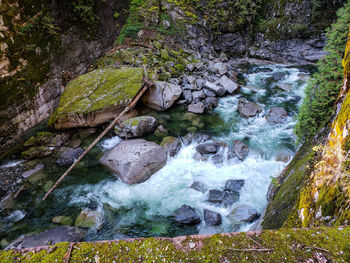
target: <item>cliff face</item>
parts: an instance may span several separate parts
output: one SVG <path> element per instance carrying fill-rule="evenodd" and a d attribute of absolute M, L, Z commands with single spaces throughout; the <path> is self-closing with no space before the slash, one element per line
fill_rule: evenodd
<path fill-rule="evenodd" d="M 96 1 L 86 0 L 64 1 L 31 0 L 27 1 L 3 0 L 0 4 L 0 126 L 0 143 L 2 150 L 26 130 L 36 125 L 49 116 L 59 97 L 65 84 L 72 78 L 80 74 L 85 73 L 94 60 L 106 51 L 116 38 L 121 26 L 117 27 L 117 23 L 123 24 L 127 14 L 122 10 L 127 10 L 129 1 Z M 114 13 L 118 13 L 118 18 L 114 17 Z"/>
<path fill-rule="evenodd" d="M 270 197 L 272 200 L 267 209 L 263 224 L 263 228 L 296 227 L 304 227 L 324 225 L 337 225 L 348 224 L 350 221 L 350 159 L 349 155 L 350 151 L 350 93 L 350 34 L 343 62 L 344 70 L 344 81 L 336 106 L 336 114 L 333 116 L 332 121 L 319 131 L 312 142 L 308 142 L 303 145 L 290 164 L 279 178 L 278 183 Z"/>

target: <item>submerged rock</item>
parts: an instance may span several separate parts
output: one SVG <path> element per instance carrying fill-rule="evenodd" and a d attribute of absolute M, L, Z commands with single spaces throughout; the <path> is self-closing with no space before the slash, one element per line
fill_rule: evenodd
<path fill-rule="evenodd" d="M 62 165 L 62 166 L 66 165 L 70 165 L 74 163 L 84 151 L 82 148 L 73 149 L 71 148 L 67 148 L 59 157 L 56 162 L 58 165 Z"/>
<path fill-rule="evenodd" d="M 139 117 L 131 118 L 122 122 L 121 125 L 116 126 L 114 130 L 117 135 L 118 136 L 123 139 L 137 138 L 153 132 L 156 128 L 158 124 L 158 122 L 154 117 L 150 116 L 141 116 Z"/>
<path fill-rule="evenodd" d="M 51 116 L 49 121 L 49 125 L 56 129 L 68 129 L 76 127 L 94 127 L 102 124 L 112 119 L 115 115 L 119 113 L 126 107 L 141 88 L 142 75 L 142 70 L 138 68 L 128 68 L 124 67 L 119 69 L 109 68 L 98 69 L 77 78 L 70 82 L 65 89 L 60 99 L 59 105 Z"/>
<path fill-rule="evenodd" d="M 273 80 L 278 81 L 284 79 L 288 74 L 284 72 L 276 72 L 275 74 L 274 72 L 272 76 Z"/>
<path fill-rule="evenodd" d="M 284 108 L 280 107 L 273 107 L 269 112 L 266 117 L 266 121 L 267 120 L 269 124 L 275 125 L 276 124 L 280 124 L 284 123 L 287 119 L 288 114 L 287 112 Z"/>
<path fill-rule="evenodd" d="M 218 143 L 212 142 L 207 142 L 209 143 L 205 143 L 198 145 L 195 150 L 201 154 L 213 154 L 217 153 L 218 150 L 220 146 Z"/>
<path fill-rule="evenodd" d="M 29 182 L 34 184 L 35 183 L 44 177 L 44 173 L 45 167 L 43 164 L 38 164 L 34 169 L 24 172 L 22 175 L 23 178 L 29 181 Z"/>
<path fill-rule="evenodd" d="M 247 145 L 240 141 L 234 141 L 234 153 L 237 157 L 238 159 L 243 160 L 245 159 L 249 152 L 249 147 Z"/>
<path fill-rule="evenodd" d="M 242 205 L 237 207 L 232 210 L 229 216 L 234 222 L 235 223 L 250 223 L 254 221 L 260 217 L 260 215 L 257 211 L 257 210 L 250 206 L 246 205 Z"/>
<path fill-rule="evenodd" d="M 241 116 L 247 118 L 253 117 L 255 116 L 262 111 L 262 109 L 258 104 L 251 102 L 245 102 L 241 100 L 238 105 L 238 109 Z"/>
<path fill-rule="evenodd" d="M 78 227 L 89 228 L 94 228 L 98 229 L 102 228 L 103 220 L 101 213 L 97 212 L 99 211 L 88 210 L 90 209 L 85 209 L 84 211 L 83 209 L 76 219 L 74 225 Z"/>
<path fill-rule="evenodd" d="M 148 89 L 143 96 L 142 99 L 143 104 L 147 107 L 158 111 L 163 111 L 171 107 L 177 99 L 181 96 L 182 92 L 182 90 L 180 86 L 179 85 L 161 81 L 156 81 L 155 86 Z"/>
<path fill-rule="evenodd" d="M 170 156 L 174 156 L 178 153 L 181 148 L 181 141 L 177 138 L 170 136 L 163 138 L 162 143 L 161 141 L 160 147 L 161 145 Z"/>
<path fill-rule="evenodd" d="M 36 247 L 40 246 L 53 245 L 62 242 L 79 242 L 84 239 L 86 235 L 86 231 L 77 227 L 65 226 L 60 226 L 55 228 L 47 230 L 38 234 L 28 236 L 24 237 L 23 241 L 18 245 L 17 244 L 17 249 L 26 248 Z"/>
<path fill-rule="evenodd" d="M 203 214 L 204 212 L 204 220 L 206 224 L 206 225 L 211 226 L 216 226 L 221 224 L 222 222 L 222 218 L 221 214 L 213 211 L 207 210 L 209 209 L 204 209 Z"/>
<path fill-rule="evenodd" d="M 72 225 L 73 221 L 73 219 L 71 217 L 67 216 L 56 216 L 50 220 L 54 223 L 62 225 Z"/>
<path fill-rule="evenodd" d="M 180 224 L 193 225 L 199 224 L 201 221 L 199 216 L 195 209 L 187 205 L 183 205 L 183 206 L 175 211 L 174 218 L 176 222 Z"/>
<path fill-rule="evenodd" d="M 22 153 L 22 157 L 27 160 L 37 159 L 38 158 L 42 158 L 51 155 L 53 149 L 47 146 L 38 146 L 36 147 L 32 147 Z"/>
<path fill-rule="evenodd" d="M 224 207 L 228 207 L 232 205 L 236 202 L 237 202 L 239 198 L 239 194 L 237 192 L 233 192 L 217 190 L 211 190 L 209 191 L 209 195 L 208 202 L 210 202 L 219 205 L 223 205 Z"/>
<path fill-rule="evenodd" d="M 141 139 L 132 139 L 134 140 L 122 141 L 111 150 L 102 156 L 100 163 L 107 167 L 117 174 L 122 181 L 127 184 L 132 184 L 141 183 L 150 178 L 153 174 L 161 169 L 166 163 L 167 156 L 165 150 L 160 146 L 152 142 Z"/>
<path fill-rule="evenodd" d="M 159 125 L 154 132 L 154 135 L 157 137 L 162 138 L 167 136 L 168 134 L 168 130 L 163 127 L 165 126 Z"/>

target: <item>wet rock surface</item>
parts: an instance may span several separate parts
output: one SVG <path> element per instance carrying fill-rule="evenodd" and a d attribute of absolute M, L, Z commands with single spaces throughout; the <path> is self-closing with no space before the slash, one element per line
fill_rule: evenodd
<path fill-rule="evenodd" d="M 234 141 L 234 145 L 233 149 L 234 153 L 237 157 L 238 159 L 243 160 L 245 159 L 249 152 L 249 146 L 244 143 L 240 141 Z"/>
<path fill-rule="evenodd" d="M 120 138 L 125 139 L 137 138 L 153 132 L 156 128 L 158 124 L 158 122 L 154 117 L 148 116 L 141 116 L 139 117 L 131 118 L 122 122 L 121 124 L 116 126 L 114 130 L 114 131 Z"/>
<path fill-rule="evenodd" d="M 201 220 L 199 216 L 199 215 L 194 208 L 187 205 L 183 205 L 183 206 L 175 211 L 174 218 L 175 222 L 180 223 L 178 224 L 192 225 L 200 224 Z"/>
<path fill-rule="evenodd" d="M 244 186 L 245 182 L 244 180 L 230 179 L 232 180 L 227 180 L 225 184 L 225 188 L 224 189 L 228 191 L 235 192 L 239 192 L 243 186 Z"/>
<path fill-rule="evenodd" d="M 238 106 L 238 110 L 241 116 L 247 118 L 255 117 L 256 115 L 262 111 L 261 107 L 257 104 L 253 102 L 248 102 L 241 100 L 240 99 Z"/>
<path fill-rule="evenodd" d="M 277 124 L 281 124 L 285 122 L 286 122 L 288 114 L 286 110 L 284 108 L 280 107 L 273 107 L 268 113 L 266 117 L 266 121 L 267 120 L 269 124 L 273 125 Z"/>
<path fill-rule="evenodd" d="M 218 190 L 210 190 L 209 193 L 208 202 L 218 205 L 226 207 L 228 207 L 232 205 L 239 200 L 239 193 L 235 192 L 224 191 Z"/>
<path fill-rule="evenodd" d="M 57 160 L 56 164 L 63 166 L 70 165 L 74 163 L 84 151 L 82 148 L 72 149 L 73 148 L 68 148 L 63 151 Z"/>
<path fill-rule="evenodd" d="M 197 146 L 196 149 L 200 154 L 213 154 L 217 153 L 218 150 L 220 146 L 218 143 L 212 142 L 207 142 L 209 143 L 204 143 Z"/>
<path fill-rule="evenodd" d="M 204 220 L 206 224 L 206 225 L 211 226 L 216 226 L 221 224 L 222 222 L 222 218 L 221 214 L 213 211 L 207 210 L 209 209 L 204 209 L 203 212 L 204 216 Z"/>
<path fill-rule="evenodd" d="M 165 150 L 160 146 L 152 142 L 141 139 L 132 139 L 134 140 L 123 141 L 121 142 L 111 150 L 101 157 L 100 162 L 118 175 L 118 176 L 124 183 L 129 184 L 141 183 L 149 179 L 152 175 L 163 167 L 166 163 L 167 156 Z"/>
<path fill-rule="evenodd" d="M 234 222 L 239 223 L 243 222 L 250 223 L 254 221 L 260 217 L 260 215 L 253 207 L 246 205 L 242 205 L 233 209 L 229 216 Z"/>

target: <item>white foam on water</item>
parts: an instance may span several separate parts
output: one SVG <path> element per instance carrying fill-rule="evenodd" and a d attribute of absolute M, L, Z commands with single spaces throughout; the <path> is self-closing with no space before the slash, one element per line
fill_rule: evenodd
<path fill-rule="evenodd" d="M 118 137 L 119 136 L 114 136 L 114 137 L 103 140 L 99 145 L 99 146 L 101 149 L 106 151 L 111 149 L 115 146 L 120 142 L 123 140 Z"/>
<path fill-rule="evenodd" d="M 25 161 L 26 160 L 16 160 L 14 161 L 10 161 L 5 164 L 0 166 L 0 168 L 7 168 L 14 167 L 18 165 L 19 165 Z"/>

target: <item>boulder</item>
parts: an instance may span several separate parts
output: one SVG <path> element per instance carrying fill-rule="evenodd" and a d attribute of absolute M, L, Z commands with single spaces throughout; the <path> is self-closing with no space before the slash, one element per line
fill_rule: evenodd
<path fill-rule="evenodd" d="M 209 196 L 208 201 L 217 205 L 221 205 L 225 207 L 228 207 L 237 202 L 239 198 L 239 194 L 237 192 L 233 192 L 217 190 L 210 190 L 209 192 Z"/>
<path fill-rule="evenodd" d="M 10 192 L 11 193 L 9 193 L 5 196 L 1 198 L 0 205 L 0 210 L 10 209 L 14 206 L 15 202 L 14 198 L 14 194 Z"/>
<path fill-rule="evenodd" d="M 119 69 L 109 68 L 98 69 L 77 78 L 70 82 L 64 90 L 61 96 L 59 104 L 51 116 L 48 124 L 57 130 L 68 129 L 78 127 L 96 127 L 114 118 L 114 116 L 122 112 L 141 88 L 143 72 L 140 68 L 128 68 L 124 67 Z"/>
<path fill-rule="evenodd" d="M 22 153 L 22 157 L 26 160 L 30 160 L 34 159 L 41 158 L 51 155 L 53 149 L 47 146 L 35 146 L 37 147 L 32 147 Z"/>
<path fill-rule="evenodd" d="M 262 109 L 258 104 L 251 102 L 245 102 L 241 100 L 238 105 L 238 109 L 241 116 L 247 118 L 253 117 L 255 116 L 262 111 Z"/>
<path fill-rule="evenodd" d="M 219 103 L 219 100 L 217 98 L 213 97 L 207 97 L 204 101 L 205 108 L 209 110 L 211 110 L 217 107 Z"/>
<path fill-rule="evenodd" d="M 204 220 L 206 224 L 206 225 L 211 226 L 216 226 L 221 224 L 222 222 L 222 218 L 221 214 L 213 211 L 207 210 L 209 209 L 204 209 L 203 214 L 204 212 Z"/>
<path fill-rule="evenodd" d="M 203 90 L 199 90 L 201 91 L 193 91 L 192 94 L 193 101 L 197 101 L 196 102 L 200 100 L 205 98 L 206 97 Z"/>
<path fill-rule="evenodd" d="M 84 151 L 82 148 L 73 149 L 71 148 L 67 148 L 64 152 L 63 151 L 57 160 L 56 163 L 63 166 L 66 165 L 70 165 L 74 163 Z"/>
<path fill-rule="evenodd" d="M 266 120 L 267 120 L 269 124 L 273 125 L 277 124 L 281 124 L 285 122 L 287 119 L 288 114 L 286 110 L 284 108 L 280 107 L 273 107 L 268 113 L 266 116 Z"/>
<path fill-rule="evenodd" d="M 193 182 L 191 186 L 188 188 L 191 188 L 197 191 L 204 193 L 207 191 L 207 187 L 204 183 L 196 181 L 197 182 Z"/>
<path fill-rule="evenodd" d="M 220 62 L 218 62 L 214 64 L 213 67 L 215 73 L 222 75 L 226 74 L 228 71 L 228 70 L 225 64 Z"/>
<path fill-rule="evenodd" d="M 141 116 L 139 117 L 131 118 L 122 122 L 121 124 L 116 126 L 114 130 L 117 136 L 123 139 L 137 138 L 153 132 L 156 128 L 158 124 L 158 122 L 154 117 L 150 116 Z"/>
<path fill-rule="evenodd" d="M 147 107 L 158 111 L 163 111 L 171 107 L 176 100 L 181 96 L 182 92 L 182 90 L 180 86 L 176 84 L 169 83 L 161 81 L 157 81 L 156 83 L 155 81 L 155 86 L 148 89 L 143 96 L 142 99 L 143 104 Z"/>
<path fill-rule="evenodd" d="M 170 136 L 164 138 L 163 139 L 160 145 L 161 145 L 170 156 L 174 156 L 178 153 L 181 148 L 181 141 L 177 138 Z"/>
<path fill-rule="evenodd" d="M 41 246 L 52 245 L 62 242 L 79 242 L 84 239 L 86 235 L 86 231 L 77 227 L 65 226 L 59 226 L 34 235 L 26 236 L 23 240 L 17 247 L 19 249 L 24 248 L 28 248 Z"/>
<path fill-rule="evenodd" d="M 229 179 L 231 180 L 227 180 L 225 184 L 225 190 L 233 192 L 239 192 L 244 185 L 245 181 L 241 179 Z"/>
<path fill-rule="evenodd" d="M 275 72 L 277 73 L 273 73 L 272 77 L 274 81 L 279 81 L 283 79 L 287 76 L 287 73 L 281 72 Z"/>
<path fill-rule="evenodd" d="M 141 139 L 132 139 L 134 140 L 123 141 L 118 144 L 108 152 L 101 157 L 100 163 L 107 167 L 117 174 L 117 175 L 125 184 L 132 184 L 141 183 L 145 181 L 162 168 L 166 163 L 167 155 L 164 149 L 160 146 L 152 142 Z"/>
<path fill-rule="evenodd" d="M 182 94 L 183 98 L 185 99 L 187 103 L 191 103 L 192 101 L 192 94 L 191 90 L 184 90 Z"/>
<path fill-rule="evenodd" d="M 224 156 L 221 154 L 214 154 L 216 155 L 212 156 L 211 160 L 212 160 L 214 164 L 222 164 L 224 161 Z"/>
<path fill-rule="evenodd" d="M 195 113 L 200 114 L 204 113 L 205 109 L 205 107 L 203 103 L 202 102 L 198 102 L 194 104 L 190 104 L 188 107 L 188 111 L 192 113 Z"/>
<path fill-rule="evenodd" d="M 225 95 L 226 91 L 227 90 L 223 87 L 212 82 L 206 81 L 204 85 L 205 85 L 205 88 L 214 93 L 218 96 L 221 97 Z"/>
<path fill-rule="evenodd" d="M 282 83 L 277 86 L 277 87 L 284 91 L 290 91 L 292 89 L 292 85 L 290 84 L 284 83 Z"/>
<path fill-rule="evenodd" d="M 238 91 L 238 85 L 233 81 L 226 76 L 225 75 L 221 77 L 218 82 L 226 91 L 227 93 L 232 94 L 236 91 Z"/>
<path fill-rule="evenodd" d="M 195 209 L 189 206 L 185 205 L 183 205 L 183 206 L 175 211 L 174 218 L 176 222 L 180 224 L 193 225 L 199 224 L 201 220 L 198 214 L 195 210 Z"/>
<path fill-rule="evenodd" d="M 237 207 L 232 210 L 229 216 L 231 220 L 232 220 L 236 223 L 250 223 L 254 221 L 260 217 L 260 215 L 257 211 L 257 210 L 250 206 L 246 205 L 242 205 Z"/>
<path fill-rule="evenodd" d="M 24 172 L 22 175 L 23 178 L 29 181 L 29 182 L 34 184 L 35 183 L 44 177 L 44 173 L 45 167 L 43 164 L 38 164 L 34 169 Z"/>
<path fill-rule="evenodd" d="M 165 126 L 159 125 L 154 132 L 154 135 L 157 137 L 162 138 L 167 136 L 168 134 L 168 130 L 163 127 Z"/>
<path fill-rule="evenodd" d="M 244 160 L 248 154 L 249 152 L 249 147 L 247 145 L 240 141 L 234 141 L 234 153 L 237 157 L 240 160 Z"/>
<path fill-rule="evenodd" d="M 220 146 L 218 143 L 212 142 L 207 142 L 209 143 L 205 143 L 198 145 L 195 150 L 201 154 L 213 154 L 217 153 L 218 150 Z"/>
<path fill-rule="evenodd" d="M 204 93 L 206 97 L 214 97 L 217 95 L 215 93 L 207 89 L 203 89 Z"/>
<path fill-rule="evenodd" d="M 97 211 L 90 210 L 88 209 L 83 209 L 76 219 L 74 225 L 78 227 L 87 228 L 91 228 L 102 229 L 103 219 L 102 214 Z"/>
<path fill-rule="evenodd" d="M 73 221 L 73 219 L 71 217 L 67 216 L 56 216 L 50 220 L 54 223 L 62 225 L 72 225 Z"/>

